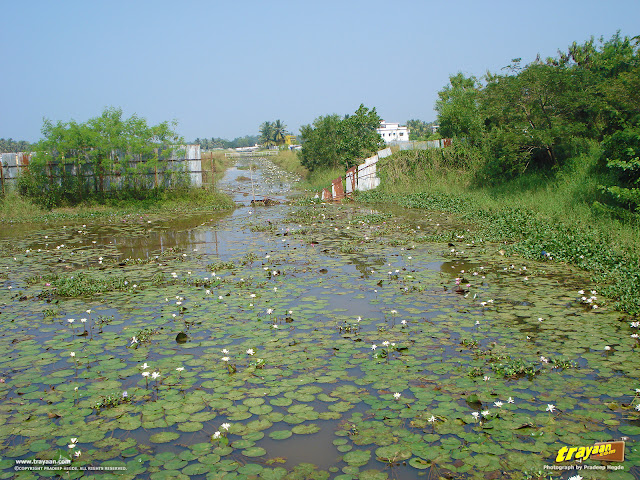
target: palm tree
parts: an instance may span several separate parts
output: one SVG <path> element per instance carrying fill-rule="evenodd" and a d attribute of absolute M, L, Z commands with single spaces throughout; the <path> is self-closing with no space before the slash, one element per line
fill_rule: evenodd
<path fill-rule="evenodd" d="M 287 134 L 286 129 L 286 125 L 284 124 L 278 118 L 273 124 L 273 139 L 276 144 L 283 144 L 285 140 L 285 135 Z"/>
<path fill-rule="evenodd" d="M 266 146 L 273 144 L 274 140 L 274 124 L 266 120 L 260 127 L 260 143 Z"/>

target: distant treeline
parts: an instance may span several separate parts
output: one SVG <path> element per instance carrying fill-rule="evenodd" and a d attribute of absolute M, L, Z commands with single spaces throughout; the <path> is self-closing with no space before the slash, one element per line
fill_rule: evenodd
<path fill-rule="evenodd" d="M 558 57 L 543 60 L 539 57 L 525 66 L 516 58 L 498 74 L 488 73 L 481 79 L 460 73 L 450 77 L 450 84 L 440 91 L 436 107 L 438 113 L 439 133 L 444 137 L 452 137 L 467 149 L 468 167 L 477 169 L 479 181 L 494 183 L 536 170 L 552 173 L 571 160 L 588 153 L 595 144 L 600 152 L 598 177 L 601 181 L 601 191 L 620 207 L 640 212 L 640 109 L 640 36 L 632 38 L 623 37 L 618 33 L 609 40 L 590 40 L 581 45 L 574 42 L 566 51 L 559 51 Z"/>
<path fill-rule="evenodd" d="M 5 139 L 0 137 L 0 153 L 9 153 L 26 152 L 30 151 L 32 147 L 31 143 L 23 140 L 17 141 L 11 138 Z"/>
<path fill-rule="evenodd" d="M 246 136 L 234 138 L 233 140 L 229 140 L 221 138 L 213 137 L 209 139 L 205 138 L 201 139 L 197 138 L 191 143 L 200 144 L 202 150 L 208 150 L 220 148 L 226 149 L 227 148 L 239 148 L 253 146 L 259 142 L 259 135 L 246 135 Z"/>

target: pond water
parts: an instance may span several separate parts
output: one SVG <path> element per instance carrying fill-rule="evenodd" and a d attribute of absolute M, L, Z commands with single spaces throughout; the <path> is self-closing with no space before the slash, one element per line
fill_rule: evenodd
<path fill-rule="evenodd" d="M 639 479 L 640 390 L 637 323 L 607 307 L 585 273 L 554 262 L 533 262 L 502 255 L 501 246 L 467 241 L 464 232 L 473 228 L 446 214 L 357 205 L 291 204 L 295 179 L 264 159 L 240 159 L 218 185 L 238 203 L 234 212 L 181 215 L 174 218 L 146 215 L 4 230 L 0 238 L 0 404 L 1 478 L 107 478 L 418 479 L 423 478 L 482 479 L 594 478 Z M 597 460 L 555 462 L 559 449 L 622 439 L 626 441 L 625 462 L 611 463 L 606 471 L 586 468 L 603 464 Z M 252 199 L 277 201 L 273 206 L 250 205 Z"/>

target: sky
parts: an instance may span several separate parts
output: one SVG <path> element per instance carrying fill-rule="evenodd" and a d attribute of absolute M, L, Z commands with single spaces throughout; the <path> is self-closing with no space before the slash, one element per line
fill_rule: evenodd
<path fill-rule="evenodd" d="M 539 53 L 543 59 L 593 37 L 608 39 L 617 32 L 630 37 L 640 34 L 640 0 L 631 0 L 475 1 L 458 0 L 444 1 L 419 0 L 227 1 L 100 0 L 28 1 L 0 0 L 3 21 L 0 30 L 0 137 L 33 142 L 41 138 L 42 120 L 83 122 L 100 115 L 106 107 L 122 108 L 125 117 L 136 114 L 152 125 L 176 119 L 178 133 L 187 139 L 219 137 L 229 139 L 258 133 L 261 122 L 281 119 L 292 133 L 321 115 L 353 113 L 361 103 L 376 110 L 385 121 L 404 123 L 409 119 L 436 120 L 434 107 L 438 92 L 446 86 L 450 75 L 460 72 L 481 77 L 488 71 L 497 73 L 515 57 L 528 64 Z"/>

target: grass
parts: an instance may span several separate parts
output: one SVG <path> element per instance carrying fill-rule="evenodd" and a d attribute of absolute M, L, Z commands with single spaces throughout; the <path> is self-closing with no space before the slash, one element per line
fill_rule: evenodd
<path fill-rule="evenodd" d="M 633 314 L 640 314 L 640 225 L 635 219 L 621 220 L 604 213 L 597 202 L 603 201 L 598 186 L 606 180 L 599 175 L 597 167 L 598 152 L 595 146 L 591 151 L 575 158 L 555 173 L 530 172 L 513 180 L 492 184 L 479 184 L 473 167 L 466 166 L 453 167 L 443 162 L 442 155 L 433 154 L 411 155 L 404 153 L 388 157 L 380 168 L 381 186 L 376 191 L 362 192 L 357 197 L 359 201 L 371 203 L 392 203 L 411 208 L 450 212 L 477 226 L 471 237 L 476 241 L 507 242 L 506 248 L 507 254 L 516 254 L 533 259 L 546 259 L 545 253 L 550 254 L 553 260 L 572 264 L 592 273 L 601 293 L 608 296 L 617 309 Z"/>
<path fill-rule="evenodd" d="M 0 198 L 0 222 L 20 223 L 46 221 L 58 219 L 77 218 L 92 218 L 141 212 L 148 213 L 176 212 L 189 212 L 228 209 L 234 208 L 234 203 L 227 195 L 216 191 L 215 184 L 224 174 L 225 170 L 233 163 L 233 159 L 225 157 L 223 152 L 207 152 L 202 156 L 203 188 L 181 189 L 160 191 L 152 197 L 144 200 L 109 198 L 100 203 L 95 200 L 88 200 L 76 206 L 55 208 L 49 211 L 37 205 L 28 198 L 24 197 L 13 191 Z"/>
<path fill-rule="evenodd" d="M 303 179 L 298 188 L 314 193 L 318 193 L 324 188 L 330 188 L 333 180 L 339 177 L 344 177 L 345 172 L 345 168 L 324 168 L 310 171 L 301 165 L 297 153 L 289 150 L 284 150 L 279 152 L 277 156 L 270 157 L 270 160 L 280 167 L 287 171 L 297 174 Z"/>

